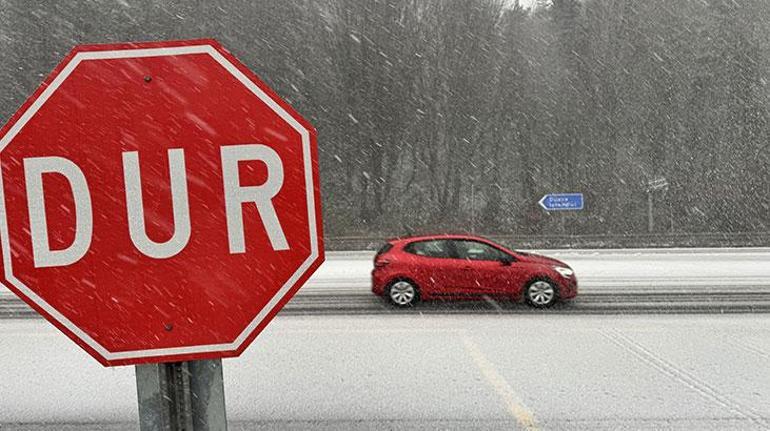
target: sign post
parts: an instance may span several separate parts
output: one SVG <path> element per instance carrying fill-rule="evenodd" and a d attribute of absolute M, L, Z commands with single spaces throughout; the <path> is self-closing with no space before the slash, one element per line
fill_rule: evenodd
<path fill-rule="evenodd" d="M 171 363 L 136 365 L 136 373 L 140 426 L 140 431 L 178 431 L 185 430 L 206 431 L 227 430 L 222 365 L 221 359 L 215 360 L 189 361 Z"/>
<path fill-rule="evenodd" d="M 664 177 L 660 177 L 655 179 L 648 181 L 646 185 L 647 198 L 647 203 L 648 233 L 654 233 L 654 226 L 653 193 L 656 191 L 666 191 L 669 185 L 668 181 Z"/>
<path fill-rule="evenodd" d="M 226 428 L 221 358 L 239 356 L 323 261 L 316 135 L 313 127 L 216 41 L 204 40 L 76 46 L 0 131 L 0 237 L 3 284 L 105 366 L 135 365 L 142 430 L 202 430 Z"/>
<path fill-rule="evenodd" d="M 543 209 L 550 212 L 553 211 L 561 212 L 578 211 L 583 210 L 584 206 L 584 198 L 582 193 L 554 193 L 554 194 L 545 194 L 538 203 Z M 566 214 L 562 214 L 560 218 L 560 231 L 563 235 L 566 230 L 565 226 Z"/>

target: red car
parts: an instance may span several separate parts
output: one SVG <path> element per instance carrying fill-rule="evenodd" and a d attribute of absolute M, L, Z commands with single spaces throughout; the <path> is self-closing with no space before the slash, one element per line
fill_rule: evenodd
<path fill-rule="evenodd" d="M 448 299 L 476 299 L 488 297 L 518 301 L 522 299 L 534 307 L 549 307 L 559 300 L 574 298 L 577 293 L 577 281 L 573 270 L 564 262 L 544 256 L 510 250 L 483 238 L 463 235 L 441 235 L 395 239 L 389 241 L 376 253 L 372 275 L 372 290 L 375 295 L 382 296 L 398 307 L 409 307 L 421 300 Z"/>

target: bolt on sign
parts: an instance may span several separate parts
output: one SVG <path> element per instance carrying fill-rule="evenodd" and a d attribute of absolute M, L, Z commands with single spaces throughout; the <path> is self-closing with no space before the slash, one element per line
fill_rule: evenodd
<path fill-rule="evenodd" d="M 323 253 L 316 136 L 314 128 L 215 40 L 76 46 L 0 131 L 0 240 L 2 247 L 3 283 L 105 366 L 218 358 L 239 355 L 323 261 Z"/>

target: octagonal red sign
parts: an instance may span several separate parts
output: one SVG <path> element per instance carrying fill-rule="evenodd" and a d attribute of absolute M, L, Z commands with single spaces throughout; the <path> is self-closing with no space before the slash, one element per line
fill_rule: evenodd
<path fill-rule="evenodd" d="M 238 356 L 323 261 L 316 140 L 314 128 L 214 40 L 195 40 L 154 43 L 77 46 L 0 132 L 0 230 L 4 284 L 105 365 L 114 365 Z"/>

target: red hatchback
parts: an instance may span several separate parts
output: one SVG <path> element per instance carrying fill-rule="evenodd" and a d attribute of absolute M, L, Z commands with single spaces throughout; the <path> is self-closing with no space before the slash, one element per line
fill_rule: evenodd
<path fill-rule="evenodd" d="M 446 299 L 476 299 L 488 297 L 518 301 L 522 299 L 534 307 L 549 307 L 559 300 L 574 298 L 577 293 L 577 281 L 573 270 L 566 263 L 545 256 L 509 250 L 495 243 L 479 237 L 460 235 L 440 235 L 391 240 L 376 253 L 372 275 L 372 290 L 375 295 L 383 296 L 397 306 L 404 307 L 410 306 L 421 300 Z"/>

